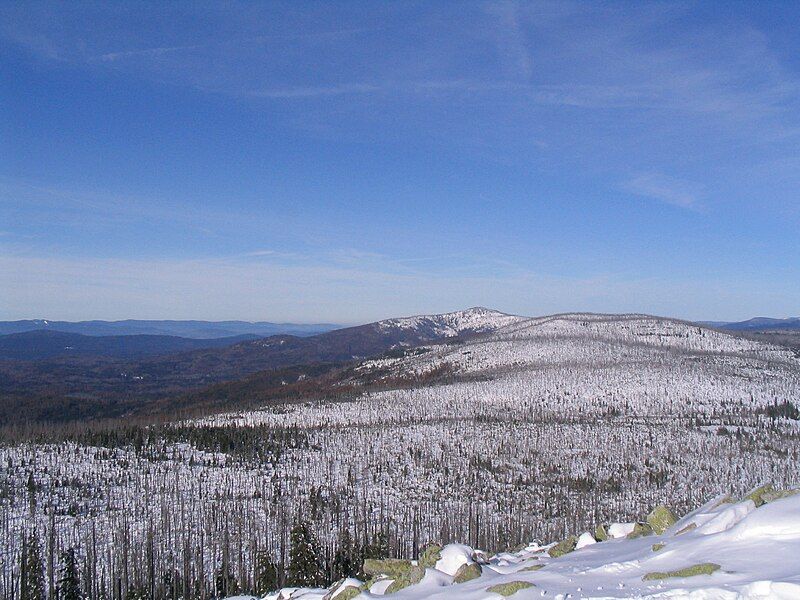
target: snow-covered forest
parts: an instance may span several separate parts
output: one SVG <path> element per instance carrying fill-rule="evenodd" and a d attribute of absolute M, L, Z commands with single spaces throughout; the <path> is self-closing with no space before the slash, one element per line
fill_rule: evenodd
<path fill-rule="evenodd" d="M 124 424 L 56 439 L 31 439 L 0 446 L 0 549 L 3 565 L 0 596 L 21 599 L 23 583 L 30 588 L 30 557 L 36 554 L 44 590 L 53 593 L 74 555 L 74 581 L 89 598 L 210 598 L 235 592 L 264 593 L 298 577 L 290 559 L 300 531 L 313 550 L 320 584 L 358 573 L 364 555 L 416 558 L 427 542 L 460 542 L 495 553 L 525 542 L 559 539 L 603 522 L 634 519 L 662 502 L 681 514 L 722 491 L 740 494 L 766 480 L 785 488 L 800 484 L 799 452 L 800 360 L 789 350 L 676 321 L 639 316 L 563 315 L 541 319 L 517 320 L 484 337 L 395 352 L 394 357 L 365 361 L 341 385 L 365 391 L 306 403 L 288 402 L 253 412 L 215 415 L 199 420 L 148 427 Z M 394 389 L 375 389 L 383 381 Z"/>

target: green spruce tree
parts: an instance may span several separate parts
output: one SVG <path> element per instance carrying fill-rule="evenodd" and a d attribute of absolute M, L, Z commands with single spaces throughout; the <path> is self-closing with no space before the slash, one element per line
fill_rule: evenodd
<path fill-rule="evenodd" d="M 61 554 L 61 560 L 62 564 L 59 578 L 57 586 L 57 596 L 58 600 L 83 600 L 83 595 L 80 586 L 77 561 L 74 548 L 70 548 Z"/>
<path fill-rule="evenodd" d="M 343 528 L 340 533 L 337 542 L 337 547 L 334 555 L 332 571 L 332 578 L 336 580 L 357 575 L 359 571 L 360 561 L 358 555 L 358 550 L 355 545 L 351 535 L 347 528 Z"/>
<path fill-rule="evenodd" d="M 287 583 L 291 586 L 302 587 L 316 587 L 325 584 L 325 579 L 320 562 L 320 555 L 317 541 L 310 528 L 310 524 L 305 521 L 300 521 L 292 528 L 290 536 L 291 545 L 290 552 L 290 560 Z"/>
<path fill-rule="evenodd" d="M 45 600 L 45 595 L 44 572 L 39 542 L 36 532 L 32 531 L 29 536 L 26 543 L 23 548 L 24 577 L 22 581 L 21 600 Z"/>
<path fill-rule="evenodd" d="M 272 560 L 270 554 L 267 550 L 262 550 L 257 554 L 256 561 L 256 592 L 262 596 L 279 588 L 278 575 L 278 570 L 276 565 Z"/>
<path fill-rule="evenodd" d="M 229 565 L 226 564 L 217 570 L 215 580 L 216 593 L 218 597 L 223 598 L 228 596 L 237 594 L 239 591 L 237 582 L 230 569 Z"/>

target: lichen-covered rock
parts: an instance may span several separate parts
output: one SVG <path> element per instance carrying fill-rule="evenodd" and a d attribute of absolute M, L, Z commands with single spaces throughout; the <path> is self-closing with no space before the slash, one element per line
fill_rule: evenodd
<path fill-rule="evenodd" d="M 654 572 L 646 574 L 642 579 L 645 581 L 659 580 L 671 578 L 682 578 L 703 575 L 710 575 L 717 571 L 721 568 L 720 565 L 713 563 L 700 563 L 683 569 L 666 572 Z"/>
<path fill-rule="evenodd" d="M 669 508 L 663 505 L 656 506 L 647 516 L 646 519 L 647 524 L 651 527 L 653 532 L 659 535 L 663 534 L 666 530 L 668 528 L 677 522 L 677 518 Z"/>
<path fill-rule="evenodd" d="M 771 492 L 766 492 L 761 495 L 761 499 L 766 503 L 772 502 L 780 499 L 796 495 L 800 493 L 800 489 L 790 489 L 786 490 L 778 490 Z"/>
<path fill-rule="evenodd" d="M 643 523 L 636 523 L 633 529 L 626 537 L 629 539 L 634 539 L 645 536 L 651 535 L 653 534 L 653 530 L 649 524 Z"/>
<path fill-rule="evenodd" d="M 677 536 L 685 533 L 687 533 L 697 528 L 697 524 L 693 522 L 691 522 L 674 534 Z"/>
<path fill-rule="evenodd" d="M 394 578 L 398 577 L 411 571 L 415 567 L 410 560 L 388 558 L 386 559 L 365 559 L 363 567 L 364 573 L 371 576 L 383 575 Z"/>
<path fill-rule="evenodd" d="M 488 592 L 500 594 L 505 597 L 511 596 L 521 590 L 534 587 L 534 584 L 523 581 L 513 581 L 506 583 L 498 584 L 487 588 Z"/>
<path fill-rule="evenodd" d="M 511 551 L 513 553 L 518 553 L 524 551 L 522 550 L 526 550 L 529 544 L 526 542 L 521 542 L 521 543 L 512 548 Z"/>
<path fill-rule="evenodd" d="M 596 527 L 594 536 L 597 541 L 600 542 L 606 541 L 610 538 L 606 528 L 605 524 L 600 524 Z"/>
<path fill-rule="evenodd" d="M 562 556 L 573 551 L 577 544 L 577 536 L 571 536 L 558 543 L 548 550 L 549 557 L 556 558 Z"/>
<path fill-rule="evenodd" d="M 362 593 L 363 590 L 359 587 L 346 586 L 346 587 L 336 590 L 336 595 L 334 596 L 330 593 L 325 595 L 323 600 L 351 600 L 357 596 Z"/>
<path fill-rule="evenodd" d="M 387 594 L 391 594 L 411 585 L 419 583 L 423 578 L 425 574 L 425 569 L 418 566 L 412 566 L 409 570 L 397 575 L 392 583 L 388 587 L 385 592 Z"/>
<path fill-rule="evenodd" d="M 359 588 L 349 586 L 345 588 L 334 597 L 334 600 L 351 600 L 361 594 L 362 590 Z"/>
<path fill-rule="evenodd" d="M 659 542 L 652 545 L 652 550 L 653 552 L 657 552 L 664 548 L 666 544 L 662 542 Z"/>
<path fill-rule="evenodd" d="M 545 565 L 539 564 L 533 564 L 535 565 L 530 565 L 519 570 L 522 572 L 531 571 L 537 571 L 543 568 L 544 568 Z"/>
<path fill-rule="evenodd" d="M 776 492 L 775 488 L 770 484 L 766 484 L 750 491 L 745 497 L 745 499 L 749 499 L 753 501 L 756 507 L 761 506 L 767 502 L 764 498 L 764 495 L 772 494 Z"/>
<path fill-rule="evenodd" d="M 434 543 L 427 546 L 419 556 L 418 565 L 424 568 L 435 568 L 436 563 L 441 559 L 441 554 L 442 546 Z"/>
<path fill-rule="evenodd" d="M 364 583 L 354 578 L 346 578 L 339 581 L 330 588 L 328 592 L 324 597 L 323 600 L 351 600 L 357 596 L 368 587 L 365 587 Z"/>
<path fill-rule="evenodd" d="M 379 576 L 368 581 L 365 585 L 365 589 L 372 594 L 383 595 L 386 593 L 386 589 L 393 583 L 394 579 L 382 576 Z"/>
<path fill-rule="evenodd" d="M 481 566 L 476 563 L 471 563 L 469 564 L 464 564 L 459 568 L 454 577 L 454 583 L 458 584 L 466 582 L 480 577 L 482 570 Z"/>

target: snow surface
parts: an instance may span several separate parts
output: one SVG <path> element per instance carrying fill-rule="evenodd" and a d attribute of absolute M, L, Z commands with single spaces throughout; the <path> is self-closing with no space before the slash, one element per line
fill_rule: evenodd
<path fill-rule="evenodd" d="M 436 563 L 435 568 L 451 576 L 455 576 L 461 566 L 465 564 L 471 564 L 475 562 L 472 558 L 474 554 L 474 550 L 468 546 L 459 544 L 450 544 L 441 550 L 441 557 Z"/>
<path fill-rule="evenodd" d="M 719 498 L 684 518 L 662 535 L 651 535 L 633 539 L 623 538 L 587 545 L 559 558 L 551 558 L 534 544 L 518 552 L 498 554 L 490 559 L 479 578 L 460 584 L 453 584 L 451 575 L 456 562 L 444 557 L 467 557 L 473 553 L 471 548 L 461 545 L 446 546 L 436 569 L 429 569 L 421 582 L 390 595 L 398 600 L 499 600 L 504 597 L 487 589 L 500 584 L 522 581 L 533 585 L 512 595 L 515 600 L 584 598 L 599 599 L 632 598 L 708 600 L 795 600 L 800 598 L 800 494 L 768 503 L 756 509 L 751 499 L 733 503 L 721 503 Z M 714 563 L 721 568 L 712 574 L 645 580 L 644 576 L 650 573 L 668 573 L 702 563 Z M 299 595 L 288 594 L 285 598 L 321 598 L 327 590 L 305 590 Z M 386 585 L 373 585 L 370 591 L 356 597 L 360 600 L 380 597 Z M 684 533 L 675 530 L 690 523 L 698 526 Z M 541 570 L 529 569 L 541 565 Z M 270 599 L 282 597 L 271 594 Z"/>
<path fill-rule="evenodd" d="M 527 320 L 527 318 L 508 314 L 481 307 L 470 308 L 470 309 L 435 315 L 424 315 L 383 320 L 376 323 L 377 327 L 383 330 L 399 329 L 418 330 L 429 330 L 438 337 L 451 337 L 466 333 L 480 333 L 492 331 Z"/>

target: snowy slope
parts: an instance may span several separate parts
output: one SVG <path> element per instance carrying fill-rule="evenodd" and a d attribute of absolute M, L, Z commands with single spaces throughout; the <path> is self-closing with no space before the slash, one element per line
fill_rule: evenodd
<path fill-rule="evenodd" d="M 240 550 L 229 555 L 243 591 L 253 592 L 247 580 L 261 548 L 285 569 L 288 528 L 299 513 L 309 514 L 324 556 L 334 556 L 343 523 L 355 540 L 385 525 L 392 557 L 412 558 L 426 541 L 463 542 L 495 553 L 531 539 L 553 540 L 594 528 L 599 521 L 637 519 L 661 502 L 682 513 L 727 490 L 740 495 L 764 480 L 786 488 L 800 486 L 800 421 L 794 411 L 800 397 L 800 361 L 786 349 L 673 320 L 639 315 L 562 315 L 533 319 L 467 311 L 437 318 L 396 319 L 390 327 L 435 327 L 442 332 L 461 332 L 489 326 L 499 329 L 391 353 L 399 357 L 366 361 L 356 370 L 342 370 L 346 393 L 302 402 L 295 398 L 254 411 L 216 415 L 155 430 L 143 446 L 133 434 L 87 435 L 66 443 L 0 445 L 0 555 L 17 557 L 7 563 L 18 566 L 23 532 L 36 531 L 44 548 L 53 529 L 57 552 L 74 545 L 84 552 L 98 546 L 97 567 L 110 593 L 116 566 L 124 555 L 118 536 L 128 531 L 132 564 L 145 564 L 148 534 L 151 530 L 156 565 L 188 564 L 209 598 L 225 542 Z M 754 518 L 775 511 L 740 503 L 730 512 L 707 506 L 694 516 L 698 530 L 680 535 L 590 544 L 551 562 L 542 547 L 496 556 L 479 579 L 452 587 L 452 573 L 432 571 L 424 586 L 397 591 L 398 600 L 430 597 L 499 600 L 487 587 L 521 577 L 540 587 L 521 591 L 515 598 L 547 597 L 657 597 L 711 599 L 795 597 L 780 562 L 765 558 L 772 547 L 792 558 L 796 539 Z M 641 581 L 646 572 L 681 568 L 701 560 L 721 564 L 720 572 L 680 582 Z M 730 526 L 741 516 L 769 539 Z M 13 579 L 0 579 L 0 598 L 13 585 Z M 549 564 L 539 572 L 517 571 L 538 563 Z M 206 545 L 178 542 L 206 537 Z M 660 540 L 668 545 L 658 553 L 651 547 Z M 385 376 L 387 389 L 371 386 Z M 30 478 L 36 483 L 31 503 Z"/>
<path fill-rule="evenodd" d="M 431 338 L 453 337 L 467 333 L 482 333 L 496 330 L 506 326 L 525 321 L 525 317 L 510 315 L 482 307 L 475 307 L 469 309 L 447 313 L 432 315 L 424 315 L 383 320 L 374 324 L 383 331 L 398 330 L 415 330 L 428 333 Z"/>
<path fill-rule="evenodd" d="M 517 600 L 583 598 L 601 599 L 628 598 L 713 600 L 800 599 L 800 494 L 784 498 L 777 498 L 759 507 L 749 498 L 736 502 L 723 497 L 717 498 L 677 522 L 660 535 L 650 533 L 640 537 L 622 537 L 599 542 L 588 532 L 581 536 L 584 545 L 562 556 L 550 558 L 554 545 L 531 544 L 521 551 L 499 554 L 486 561 L 467 546 L 453 545 L 444 548 L 434 568 L 427 568 L 421 581 L 388 595 L 399 600 L 499 600 L 509 596 Z M 350 579 L 342 589 L 318 590 L 286 590 L 266 597 L 270 599 L 286 598 L 310 600 L 343 596 L 346 587 L 359 584 Z M 454 583 L 454 576 L 461 564 L 477 562 L 482 564 L 480 576 L 462 583 Z M 381 597 L 386 586 L 385 580 L 374 583 L 356 597 L 360 600 Z M 631 530 L 632 525 L 615 527 L 620 530 Z"/>
<path fill-rule="evenodd" d="M 775 365 L 798 367 L 800 363 L 789 349 L 742 338 L 677 320 L 641 315 L 564 314 L 549 317 L 515 320 L 491 333 L 457 347 L 447 346 L 431 347 L 431 352 L 413 356 L 365 363 L 364 370 L 389 367 L 396 372 L 424 372 L 446 363 L 461 373 L 478 373 L 492 370 L 575 363 L 623 363 L 630 359 L 643 362 L 655 359 L 662 362 L 688 356 Z"/>

